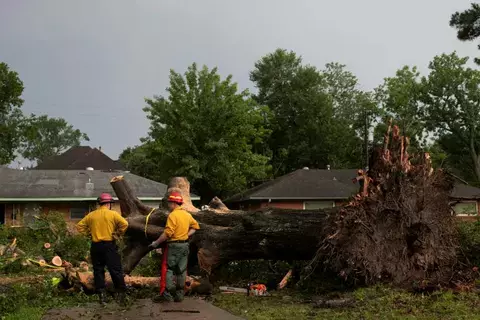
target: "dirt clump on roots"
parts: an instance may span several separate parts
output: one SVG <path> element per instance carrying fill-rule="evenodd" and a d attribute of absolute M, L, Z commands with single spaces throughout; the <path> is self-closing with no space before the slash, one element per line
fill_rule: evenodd
<path fill-rule="evenodd" d="M 363 190 L 347 205 L 340 210 L 339 214 L 330 217 L 324 231 L 328 235 L 322 243 L 312 263 L 316 265 L 323 262 L 324 266 L 338 273 L 342 278 L 367 284 L 378 282 L 389 282 L 399 285 L 411 286 L 416 283 L 445 284 L 451 281 L 457 260 L 459 246 L 456 223 L 449 204 L 449 196 L 453 186 L 453 179 L 440 170 L 433 170 L 429 155 L 425 153 L 411 160 L 407 152 L 408 139 L 400 135 L 398 127 L 394 126 L 391 131 L 391 123 L 385 136 L 384 145 L 373 152 L 370 161 L 370 170 L 361 177 L 364 182 Z"/>

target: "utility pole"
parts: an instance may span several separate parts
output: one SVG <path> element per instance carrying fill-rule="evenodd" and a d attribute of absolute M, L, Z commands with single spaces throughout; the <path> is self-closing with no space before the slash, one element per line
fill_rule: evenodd
<path fill-rule="evenodd" d="M 364 108 L 364 118 L 365 122 L 364 131 L 364 159 L 365 163 L 364 168 L 367 169 L 368 165 L 368 160 L 369 162 L 368 155 L 368 146 L 369 132 L 367 108 L 365 106 Z"/>

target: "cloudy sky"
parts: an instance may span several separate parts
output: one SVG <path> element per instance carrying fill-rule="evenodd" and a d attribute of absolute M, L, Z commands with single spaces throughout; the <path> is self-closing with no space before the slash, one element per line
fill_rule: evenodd
<path fill-rule="evenodd" d="M 393 75 L 396 69 L 406 64 L 419 66 L 422 71 L 434 55 L 457 50 L 461 55 L 476 56 L 476 43 L 460 43 L 448 23 L 452 13 L 469 7 L 471 0 L 340 0 L 245 0 L 241 1 L 219 0 L 107 0 L 0 0 L 0 59 L 18 72 L 25 85 L 23 110 L 27 113 L 46 114 L 53 117 L 62 117 L 91 137 L 90 146 L 101 146 L 103 151 L 115 160 L 124 148 L 138 144 L 139 138 L 147 134 L 148 122 L 143 111 L 145 97 L 163 93 L 168 84 L 168 73 L 171 68 L 182 72 L 193 62 L 219 68 L 221 75 L 232 74 L 242 88 L 253 88 L 247 76 L 256 60 L 279 47 L 292 50 L 303 56 L 304 61 L 321 68 L 328 62 L 337 61 L 347 65 L 359 78 L 363 89 L 370 89 L 378 85 L 384 77 Z"/>

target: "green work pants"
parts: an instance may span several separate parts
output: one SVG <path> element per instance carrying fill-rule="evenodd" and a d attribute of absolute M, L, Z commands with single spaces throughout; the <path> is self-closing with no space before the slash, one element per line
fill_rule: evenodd
<path fill-rule="evenodd" d="M 189 251 L 189 243 L 168 243 L 167 262 L 166 287 L 166 296 L 171 295 L 177 301 L 183 300 L 184 294 L 184 289 L 186 278 L 187 267 Z"/>

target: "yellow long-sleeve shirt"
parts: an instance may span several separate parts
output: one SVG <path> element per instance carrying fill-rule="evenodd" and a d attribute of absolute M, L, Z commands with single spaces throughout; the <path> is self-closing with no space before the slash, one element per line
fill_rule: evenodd
<path fill-rule="evenodd" d="M 117 212 L 102 207 L 87 214 L 77 225 L 77 230 L 81 233 L 86 234 L 90 234 L 93 242 L 108 241 L 114 241 L 114 233 L 120 236 L 126 232 L 129 223 Z"/>
<path fill-rule="evenodd" d="M 198 230 L 200 227 L 196 220 L 192 216 L 190 213 L 184 210 L 180 207 L 178 207 L 169 214 L 167 220 L 166 225 L 164 231 L 169 241 L 179 241 L 188 239 L 188 232 L 190 228 Z"/>

